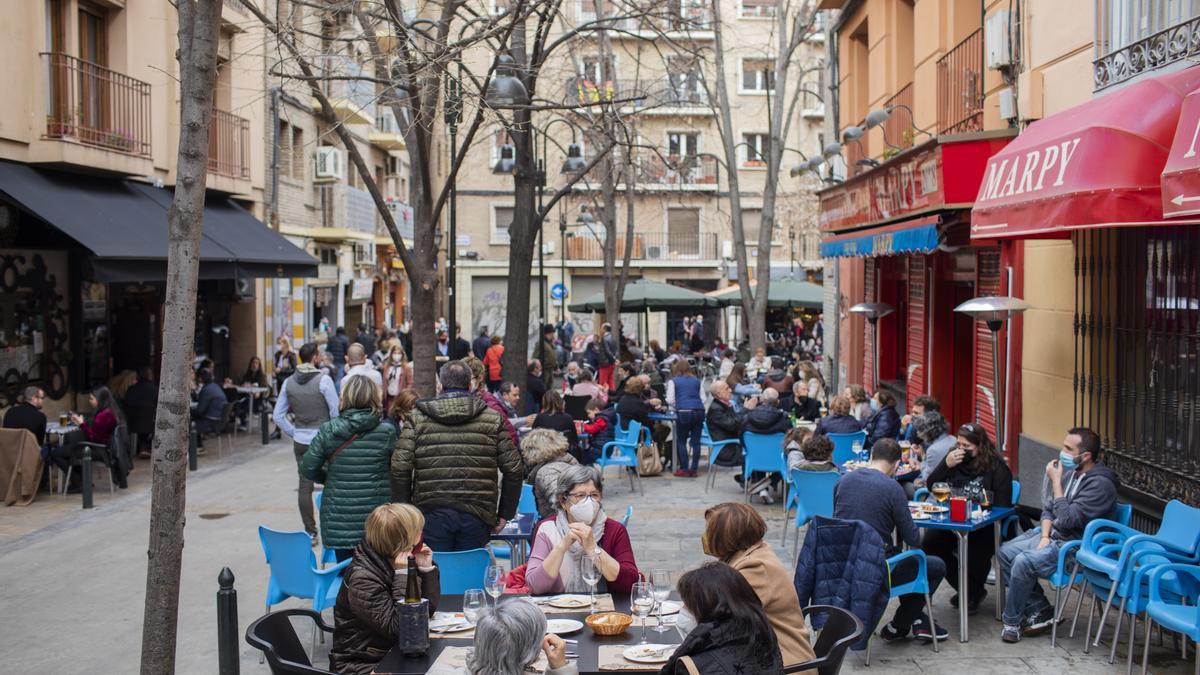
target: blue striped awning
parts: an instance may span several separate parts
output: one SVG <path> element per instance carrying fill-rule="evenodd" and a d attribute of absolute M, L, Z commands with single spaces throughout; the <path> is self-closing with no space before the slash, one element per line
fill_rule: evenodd
<path fill-rule="evenodd" d="M 928 218 L 922 220 L 859 232 L 830 236 L 823 239 L 820 245 L 821 258 L 852 257 L 871 257 L 915 253 L 931 253 L 938 247 L 938 218 Z"/>

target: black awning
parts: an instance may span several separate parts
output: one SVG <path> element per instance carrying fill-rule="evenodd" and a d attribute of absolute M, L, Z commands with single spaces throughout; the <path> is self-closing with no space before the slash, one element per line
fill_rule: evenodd
<path fill-rule="evenodd" d="M 98 279 L 106 281 L 164 280 L 166 272 L 167 212 L 173 195 L 170 190 L 132 181 L 36 169 L 24 164 L 0 161 L 0 194 L 65 234 L 93 253 L 92 265 Z M 205 279 L 316 276 L 318 262 L 226 198 L 210 198 L 205 208 L 204 228 L 200 248 L 200 277 Z"/>

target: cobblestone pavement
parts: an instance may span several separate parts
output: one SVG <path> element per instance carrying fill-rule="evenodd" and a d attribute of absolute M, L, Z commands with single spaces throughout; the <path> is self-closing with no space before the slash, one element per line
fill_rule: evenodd
<path fill-rule="evenodd" d="M 4 596 L 0 618 L 0 660 L 6 673 L 132 673 L 137 671 L 145 579 L 145 552 L 149 505 L 149 462 L 139 459 L 128 489 L 110 498 L 105 485 L 96 494 L 97 509 L 83 512 L 77 494 L 64 498 L 44 495 L 31 506 L 0 509 L 0 583 Z M 264 447 L 254 437 L 241 436 L 232 455 L 202 457 L 201 470 L 189 475 L 186 541 L 181 587 L 177 673 L 214 673 L 216 660 L 215 594 L 217 573 L 228 565 L 237 577 L 240 631 L 261 614 L 267 576 L 256 527 L 297 530 L 295 462 L 289 444 L 278 441 Z M 1109 666 L 1097 653 L 1107 656 L 1106 646 L 1082 655 L 1082 637 L 1066 638 L 1052 651 L 1048 638 L 1028 639 L 1015 646 L 1000 643 L 990 598 L 971 624 L 972 642 L 961 645 L 954 636 L 936 655 L 924 644 L 876 645 L 870 670 L 865 669 L 861 653 L 848 656 L 843 672 L 1046 673 L 1117 673 L 1124 666 L 1125 644 L 1118 649 L 1118 666 Z M 633 505 L 630 531 L 640 568 L 662 566 L 681 571 L 703 562 L 699 540 L 706 506 L 742 497 L 726 470 L 706 495 L 703 479 L 677 479 L 666 475 L 645 480 L 646 495 L 631 494 L 628 483 L 609 469 L 604 507 L 616 518 Z M 1192 668 L 1170 652 L 1171 641 L 1151 652 L 1151 670 L 1155 673 L 1187 673 Z M 949 590 L 935 596 L 935 617 L 957 635 L 956 613 L 948 604 Z M 758 505 L 769 524 L 768 540 L 778 549 L 783 507 Z M 244 673 L 266 673 L 255 652 L 242 642 L 241 660 Z M 328 644 L 318 647 L 317 663 L 323 663 Z M 280 606 L 304 606 L 298 600 Z M 790 567 L 790 534 L 786 563 Z"/>

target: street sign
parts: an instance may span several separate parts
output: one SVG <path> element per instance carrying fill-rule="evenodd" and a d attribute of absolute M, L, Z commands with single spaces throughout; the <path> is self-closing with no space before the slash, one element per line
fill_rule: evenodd
<path fill-rule="evenodd" d="M 561 300 L 566 299 L 569 295 L 567 288 L 561 283 L 556 283 L 551 287 L 550 292 L 552 298 L 556 300 Z"/>
<path fill-rule="evenodd" d="M 1162 194 L 1163 214 L 1165 218 L 1194 215 L 1200 212 L 1200 180 L 1196 180 L 1196 173 L 1200 166 L 1200 93 L 1194 93 L 1183 99 L 1173 143 L 1160 179 Z"/>

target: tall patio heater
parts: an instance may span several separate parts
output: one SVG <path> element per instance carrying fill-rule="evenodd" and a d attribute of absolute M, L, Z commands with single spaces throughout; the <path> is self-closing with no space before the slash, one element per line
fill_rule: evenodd
<path fill-rule="evenodd" d="M 879 302 L 858 303 L 847 310 L 851 313 L 860 314 L 870 323 L 872 330 L 873 354 L 873 389 L 878 390 L 880 382 L 879 377 L 879 354 L 878 331 L 878 320 L 883 317 L 894 312 L 895 308 L 888 304 Z"/>
<path fill-rule="evenodd" d="M 992 356 L 994 387 L 997 391 L 996 399 L 998 403 L 995 410 L 996 432 L 1000 452 L 1004 453 L 1006 436 L 1004 424 L 1004 416 L 1007 409 L 1007 399 L 1008 393 L 1004 375 L 998 366 L 998 333 L 1006 321 L 1022 313 L 1030 307 L 1023 299 L 1007 296 L 984 296 L 969 300 L 956 307 L 954 311 L 968 315 L 977 321 L 984 321 L 992 334 Z"/>

